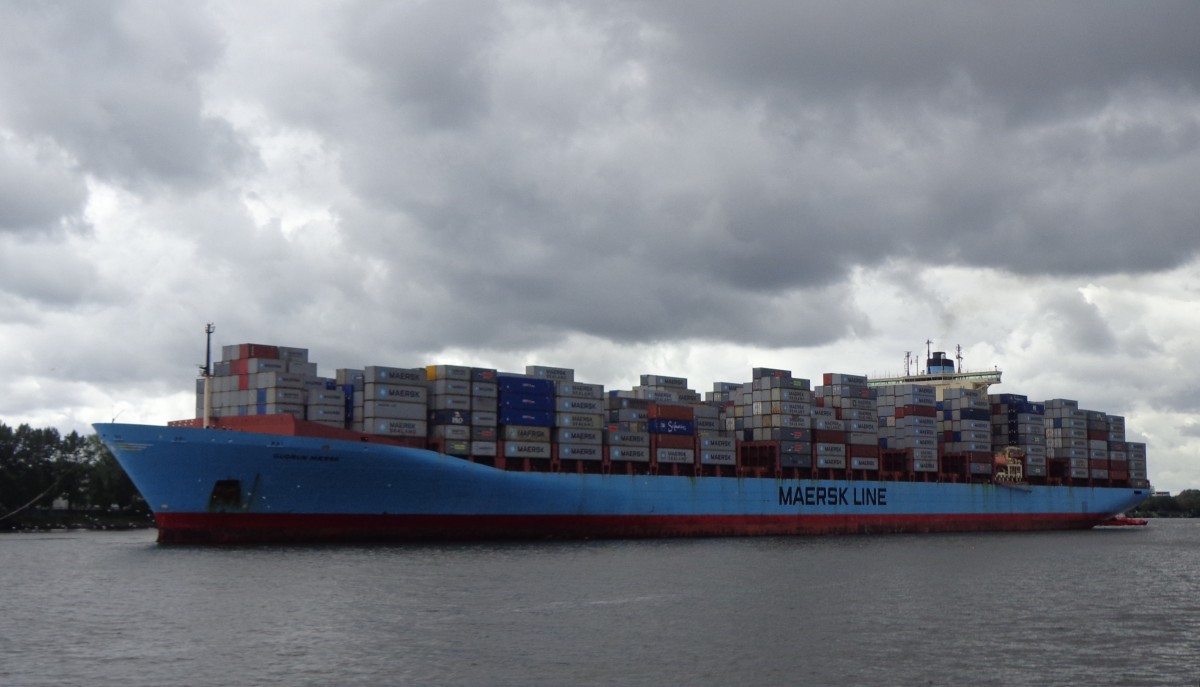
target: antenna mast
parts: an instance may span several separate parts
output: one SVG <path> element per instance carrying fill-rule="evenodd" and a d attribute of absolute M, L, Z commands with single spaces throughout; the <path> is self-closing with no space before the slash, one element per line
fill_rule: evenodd
<path fill-rule="evenodd" d="M 904 372 L 905 376 L 910 376 L 911 363 L 912 359 L 912 351 L 905 351 L 904 368 Z"/>
<path fill-rule="evenodd" d="M 211 339 L 215 329 L 214 324 L 210 322 L 205 325 L 206 341 L 206 358 L 205 363 L 201 370 L 201 377 L 203 378 L 204 394 L 203 421 L 203 427 L 207 429 L 210 425 L 212 413 L 212 390 L 211 367 Z"/>
<path fill-rule="evenodd" d="M 957 370 L 960 374 L 962 371 L 962 365 L 963 357 L 961 353 L 961 344 L 956 344 L 956 352 Z"/>

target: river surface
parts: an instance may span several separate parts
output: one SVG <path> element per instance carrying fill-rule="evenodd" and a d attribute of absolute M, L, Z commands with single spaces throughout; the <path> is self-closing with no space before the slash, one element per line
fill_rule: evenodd
<path fill-rule="evenodd" d="M 1074 532 L 429 545 L 218 548 L 158 547 L 154 531 L 0 534 L 0 684 L 9 686 L 320 685 L 997 685 L 1200 685 L 1200 520 L 1157 521 L 1144 528 Z"/>

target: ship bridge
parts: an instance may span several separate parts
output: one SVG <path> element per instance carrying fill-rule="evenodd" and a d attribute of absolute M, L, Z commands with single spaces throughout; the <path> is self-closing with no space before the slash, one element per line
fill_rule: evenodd
<path fill-rule="evenodd" d="M 889 386 L 903 384 L 918 384 L 939 387 L 970 388 L 986 394 L 991 385 L 1001 383 L 1002 372 L 998 370 L 970 372 L 932 373 L 888 377 L 868 378 L 868 385 L 874 387 Z"/>
<path fill-rule="evenodd" d="M 956 368 L 954 360 L 946 357 L 945 352 L 935 351 L 928 355 L 926 372 L 919 374 L 909 374 L 887 377 L 869 378 L 868 385 L 874 387 L 890 386 L 904 384 L 918 384 L 938 387 L 961 388 L 974 389 L 986 395 L 990 386 L 1001 383 L 1002 372 L 998 370 L 982 371 L 962 371 Z M 957 359 L 961 361 L 961 353 Z"/>

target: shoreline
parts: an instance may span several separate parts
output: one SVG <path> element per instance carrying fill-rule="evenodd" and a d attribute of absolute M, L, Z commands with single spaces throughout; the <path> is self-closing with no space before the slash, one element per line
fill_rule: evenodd
<path fill-rule="evenodd" d="M 155 529 L 153 515 L 134 511 L 109 512 L 101 511 L 34 511 L 5 522 L 0 522 L 0 532 L 11 533 L 91 530 L 100 531 Z"/>

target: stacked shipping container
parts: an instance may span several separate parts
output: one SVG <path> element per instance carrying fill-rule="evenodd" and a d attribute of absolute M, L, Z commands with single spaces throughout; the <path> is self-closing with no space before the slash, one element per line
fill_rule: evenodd
<path fill-rule="evenodd" d="M 936 392 L 933 386 L 913 384 L 900 384 L 877 387 L 877 404 L 880 429 L 880 447 L 886 450 L 904 452 L 906 459 L 905 467 L 908 471 L 923 473 L 937 473 L 939 469 L 938 454 L 938 429 Z"/>
<path fill-rule="evenodd" d="M 523 373 L 499 373 L 493 369 L 449 365 L 403 368 L 380 366 L 338 370 L 336 379 L 320 378 L 305 349 L 255 344 L 226 345 L 212 377 L 214 417 L 285 414 L 324 425 L 422 442 L 443 453 L 508 469 L 695 475 L 855 476 L 868 480 L 885 471 L 890 478 L 983 479 L 992 473 L 993 455 L 1012 448 L 1025 459 L 1025 475 L 1035 479 L 1141 481 L 1146 479 L 1146 444 L 1127 442 L 1124 417 L 1080 409 L 1076 400 L 1054 399 L 1041 404 L 1015 394 L 984 395 L 969 389 L 908 384 L 871 387 L 865 376 L 826 372 L 814 393 L 808 380 L 794 377 L 788 369 L 754 368 L 749 383 L 717 382 L 703 400 L 681 377 L 645 373 L 633 389 L 606 391 L 602 385 L 574 381 L 574 369 L 528 365 Z M 203 386 L 197 386 L 197 417 L 203 410 Z"/>
<path fill-rule="evenodd" d="M 1047 476 L 1046 429 L 1044 424 L 1045 404 L 1029 402 L 1027 396 L 1015 394 L 991 394 L 989 400 L 991 405 L 992 449 L 996 452 L 1001 452 L 1008 447 L 1015 447 L 1024 457 L 1024 475 L 1036 477 Z"/>

